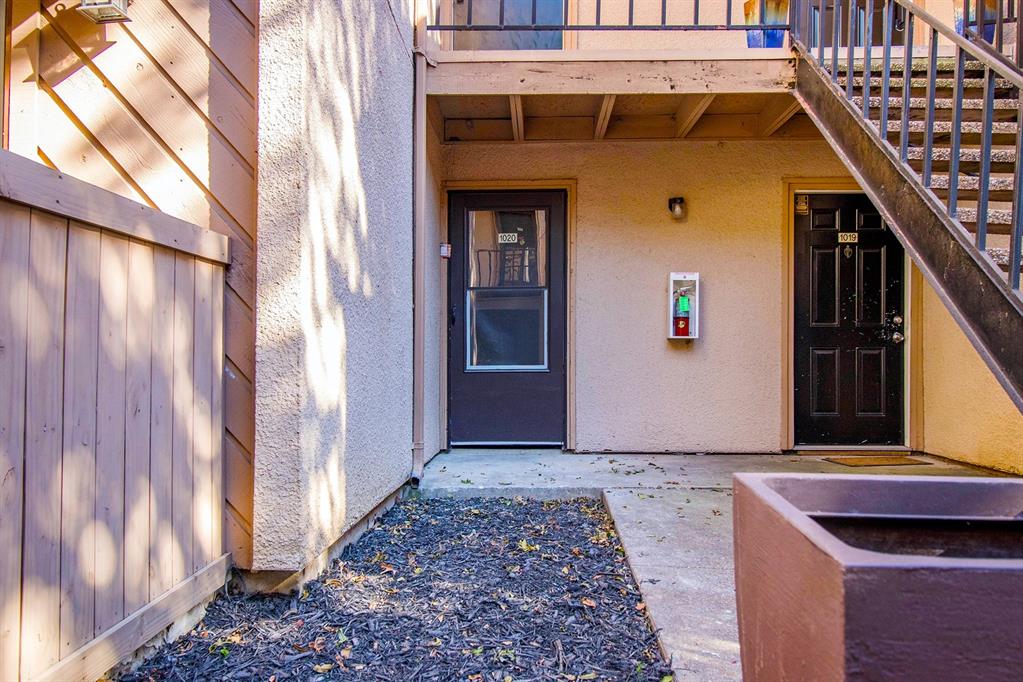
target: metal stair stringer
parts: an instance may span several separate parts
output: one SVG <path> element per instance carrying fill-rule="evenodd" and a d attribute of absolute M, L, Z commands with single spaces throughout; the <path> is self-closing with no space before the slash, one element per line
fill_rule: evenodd
<path fill-rule="evenodd" d="M 877 133 L 849 101 L 836 92 L 829 76 L 804 56 L 802 45 L 796 45 L 798 57 L 796 82 L 793 94 L 852 175 L 871 199 L 921 272 L 937 293 L 974 347 L 1018 408 L 1023 413 L 1023 300 L 1011 289 L 997 266 L 973 244 L 969 235 L 932 191 L 924 187 L 919 178 L 899 160 L 896 150 L 882 143 Z"/>

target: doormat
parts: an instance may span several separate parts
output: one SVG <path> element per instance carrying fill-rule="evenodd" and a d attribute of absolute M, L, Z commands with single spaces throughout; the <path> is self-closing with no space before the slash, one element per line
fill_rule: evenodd
<path fill-rule="evenodd" d="M 892 466 L 931 465 L 931 462 L 926 461 L 906 456 L 842 456 L 840 457 L 826 457 L 825 461 L 851 467 Z"/>

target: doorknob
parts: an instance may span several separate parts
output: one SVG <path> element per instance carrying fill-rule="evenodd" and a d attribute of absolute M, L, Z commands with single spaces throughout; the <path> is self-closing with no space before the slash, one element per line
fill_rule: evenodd
<path fill-rule="evenodd" d="M 891 338 L 890 336 L 892 342 L 898 344 L 903 342 L 905 338 L 901 332 L 896 331 L 892 333 Z"/>
<path fill-rule="evenodd" d="M 892 319 L 893 324 L 900 325 L 903 323 L 903 318 L 899 315 L 895 315 Z"/>

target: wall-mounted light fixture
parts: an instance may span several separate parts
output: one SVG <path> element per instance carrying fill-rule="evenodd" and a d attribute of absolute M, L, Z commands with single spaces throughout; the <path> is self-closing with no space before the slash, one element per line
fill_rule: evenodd
<path fill-rule="evenodd" d="M 99 24 L 130 21 L 128 14 L 128 8 L 129 0 L 82 0 L 77 8 L 79 12 L 95 23 Z"/>
<path fill-rule="evenodd" d="M 680 221 L 685 219 L 686 215 L 686 204 L 683 197 L 673 197 L 668 200 L 668 209 L 672 217 L 676 220 Z"/>

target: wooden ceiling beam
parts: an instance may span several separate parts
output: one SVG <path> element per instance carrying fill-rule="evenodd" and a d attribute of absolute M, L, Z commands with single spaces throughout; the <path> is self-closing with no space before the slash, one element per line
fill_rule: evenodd
<path fill-rule="evenodd" d="M 771 100 L 758 115 L 757 122 L 757 134 L 761 137 L 768 137 L 773 134 L 801 110 L 799 102 L 793 96 L 785 95 Z"/>
<path fill-rule="evenodd" d="M 683 95 L 683 101 L 675 115 L 676 128 L 675 133 L 676 138 L 685 138 L 703 115 L 715 98 L 714 94 Z"/>
<path fill-rule="evenodd" d="M 654 61 L 634 60 L 578 61 L 442 62 L 427 70 L 427 95 L 534 95 L 553 94 L 602 95 L 613 91 L 619 96 L 629 94 L 787 93 L 794 78 L 794 64 L 790 56 L 784 59 L 746 58 Z M 564 61 L 565 55 L 552 50 Z"/>
<path fill-rule="evenodd" d="M 519 95 L 509 95 L 510 105 L 513 139 L 517 142 L 521 142 L 525 140 L 525 120 L 523 112 L 522 97 Z"/>
<path fill-rule="evenodd" d="M 594 139 L 599 140 L 603 139 L 606 133 L 608 125 L 610 121 L 617 95 L 609 94 L 603 97 L 600 109 L 597 115 L 594 132 Z"/>

